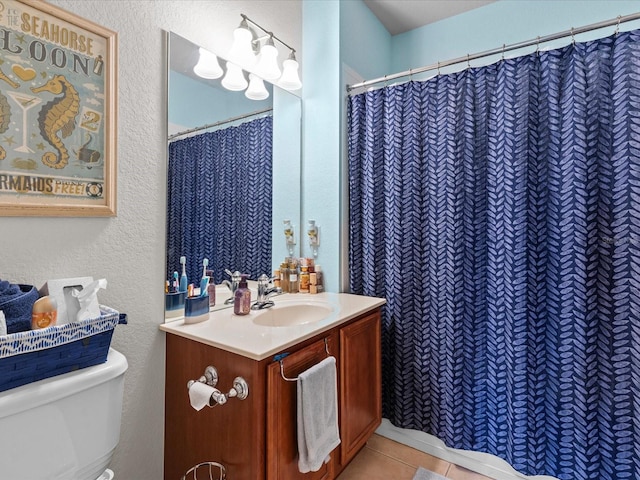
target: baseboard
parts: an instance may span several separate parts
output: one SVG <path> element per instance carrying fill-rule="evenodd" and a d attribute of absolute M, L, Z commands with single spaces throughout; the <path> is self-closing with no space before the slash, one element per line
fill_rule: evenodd
<path fill-rule="evenodd" d="M 465 468 L 491 478 L 502 480 L 559 480 L 555 477 L 543 475 L 531 476 L 526 476 L 518 472 L 501 458 L 485 453 L 449 448 L 440 440 L 434 436 L 420 431 L 395 427 L 388 419 L 383 419 L 380 427 L 376 430 L 377 434 Z"/>

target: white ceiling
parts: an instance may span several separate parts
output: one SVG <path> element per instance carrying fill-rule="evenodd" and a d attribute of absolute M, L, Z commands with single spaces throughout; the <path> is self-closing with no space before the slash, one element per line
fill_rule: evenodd
<path fill-rule="evenodd" d="M 364 2 L 392 35 L 401 33 L 477 8 L 493 3 L 496 0 L 364 0 Z"/>

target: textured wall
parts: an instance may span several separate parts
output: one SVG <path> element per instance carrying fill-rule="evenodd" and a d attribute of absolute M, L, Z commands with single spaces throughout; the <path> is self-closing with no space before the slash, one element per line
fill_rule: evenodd
<path fill-rule="evenodd" d="M 117 327 L 112 345 L 127 356 L 129 364 L 126 380 L 121 439 L 112 466 L 119 480 L 157 480 L 162 478 L 163 462 L 164 382 L 164 335 L 157 328 L 163 320 L 163 297 L 165 237 L 166 167 L 166 57 L 163 30 L 171 30 L 216 52 L 226 52 L 230 46 L 231 32 L 239 23 L 241 11 L 294 46 L 301 47 L 301 9 L 299 1 L 199 1 L 177 0 L 152 1 L 82 0 L 55 0 L 50 2 L 118 32 L 119 49 L 118 94 L 118 216 L 114 218 L 0 218 L 0 278 L 40 286 L 48 279 L 88 275 L 109 280 L 108 289 L 99 293 L 100 302 L 129 314 L 129 325 Z"/>

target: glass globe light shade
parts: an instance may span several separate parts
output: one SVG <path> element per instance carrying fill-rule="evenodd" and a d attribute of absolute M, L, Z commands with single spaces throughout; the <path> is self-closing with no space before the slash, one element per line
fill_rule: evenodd
<path fill-rule="evenodd" d="M 228 59 L 244 68 L 249 68 L 255 65 L 256 59 L 252 45 L 253 35 L 247 24 L 246 20 L 243 20 L 240 26 L 234 30 L 233 35 L 234 39 L 230 50 L 228 54 Z"/>
<path fill-rule="evenodd" d="M 269 93 L 265 87 L 263 79 L 258 76 L 254 74 L 250 73 L 249 76 L 249 85 L 245 93 L 246 97 L 252 100 L 263 100 L 269 97 Z"/>
<path fill-rule="evenodd" d="M 206 79 L 215 79 L 221 77 L 224 72 L 220 66 L 216 55 L 203 48 L 199 48 L 199 60 L 192 70 L 199 76 Z"/>
<path fill-rule="evenodd" d="M 226 64 L 227 70 L 226 74 L 221 82 L 224 88 L 233 91 L 240 91 L 246 89 L 248 84 L 246 80 L 243 72 L 241 68 L 237 65 L 229 61 Z"/>
<path fill-rule="evenodd" d="M 260 52 L 255 70 L 263 79 L 270 80 L 276 80 L 281 76 L 281 72 L 277 62 L 278 51 L 274 44 L 273 39 L 270 37 L 265 44 L 261 47 Z"/>
<path fill-rule="evenodd" d="M 282 75 L 278 83 L 278 85 L 287 90 L 299 90 L 302 86 L 298 73 L 299 65 L 295 58 L 293 51 L 287 60 L 283 61 L 283 70 Z"/>

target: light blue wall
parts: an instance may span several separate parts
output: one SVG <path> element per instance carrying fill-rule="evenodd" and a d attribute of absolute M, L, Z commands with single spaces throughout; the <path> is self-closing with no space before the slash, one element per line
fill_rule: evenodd
<path fill-rule="evenodd" d="M 571 29 L 626 15 L 640 11 L 640 2 L 636 0 L 617 1 L 613 0 L 501 0 L 492 4 L 392 37 L 391 69 L 388 73 L 393 73 L 452 59 L 497 48 L 505 44 L 513 44 Z M 583 41 L 608 35 L 614 32 L 615 26 L 605 29 L 576 36 L 576 41 Z M 548 44 L 544 44 L 544 48 L 555 47 L 568 44 L 571 39 L 565 39 Z M 621 31 L 639 27 L 638 21 L 620 25 Z M 480 64 L 481 60 L 471 63 L 472 66 Z M 534 46 L 526 52 L 535 51 Z"/>
<path fill-rule="evenodd" d="M 238 116 L 250 112 L 259 111 L 272 106 L 272 86 L 265 84 L 271 94 L 268 99 L 260 101 L 251 100 L 246 98 L 243 92 L 233 92 L 225 90 L 221 87 L 214 88 L 179 73 L 170 70 L 169 79 L 168 122 L 188 128 L 197 127 Z"/>
<path fill-rule="evenodd" d="M 343 64 L 365 78 L 374 78 L 389 73 L 391 69 L 391 57 L 392 37 L 386 29 L 366 5 L 360 0 L 354 1 L 350 0 L 340 2 L 340 53 Z"/>
<path fill-rule="evenodd" d="M 304 57 L 302 77 L 303 81 L 303 124 L 302 221 L 304 227 L 309 219 L 315 219 L 320 229 L 320 244 L 317 262 L 323 267 L 326 290 L 338 291 L 340 268 L 340 217 L 341 95 L 343 87 L 340 81 L 340 3 L 336 0 L 304 0 L 303 5 L 303 45 Z M 306 233 L 301 232 L 301 251 L 304 256 L 310 256 Z"/>

